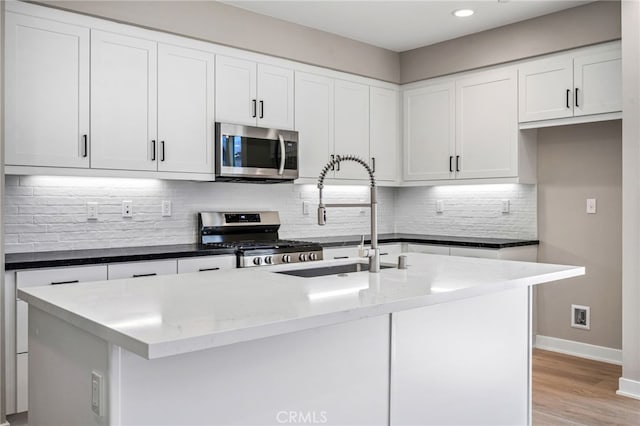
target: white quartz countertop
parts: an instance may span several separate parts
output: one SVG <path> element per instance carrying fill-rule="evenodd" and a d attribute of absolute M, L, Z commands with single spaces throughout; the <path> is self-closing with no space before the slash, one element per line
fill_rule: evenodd
<path fill-rule="evenodd" d="M 305 278 L 276 273 L 283 270 L 301 268 L 300 264 L 204 272 L 19 289 L 18 297 L 32 305 L 103 339 L 148 359 L 159 358 L 358 319 L 467 298 L 484 294 L 584 275 L 585 267 L 409 253 L 407 270 L 384 269 L 379 273 L 360 272 L 311 278 Z M 309 268 L 355 262 L 353 258 L 304 264 Z"/>

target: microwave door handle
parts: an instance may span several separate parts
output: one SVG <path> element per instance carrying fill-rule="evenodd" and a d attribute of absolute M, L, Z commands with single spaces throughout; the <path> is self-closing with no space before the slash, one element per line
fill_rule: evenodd
<path fill-rule="evenodd" d="M 278 175 L 283 175 L 284 171 L 286 157 L 285 159 L 285 145 L 283 137 L 281 134 L 278 135 L 280 147 L 280 164 L 278 172 Z"/>

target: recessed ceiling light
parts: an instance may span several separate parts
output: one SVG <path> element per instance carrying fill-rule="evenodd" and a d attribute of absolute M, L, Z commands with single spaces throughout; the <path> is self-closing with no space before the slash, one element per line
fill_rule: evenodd
<path fill-rule="evenodd" d="M 452 12 L 454 16 L 459 17 L 468 17 L 474 14 L 474 11 L 470 9 L 459 9 Z"/>

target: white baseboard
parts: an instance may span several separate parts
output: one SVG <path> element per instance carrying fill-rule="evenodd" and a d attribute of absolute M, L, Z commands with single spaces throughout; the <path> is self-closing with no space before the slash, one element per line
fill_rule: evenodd
<path fill-rule="evenodd" d="M 534 347 L 541 349 L 593 360 L 600 361 L 612 364 L 622 365 L 622 350 L 588 344 L 574 341 L 539 335 L 536 335 Z"/>
<path fill-rule="evenodd" d="M 632 379 L 619 378 L 619 388 L 616 393 L 616 394 L 640 400 L 640 381 L 630 380 Z"/>

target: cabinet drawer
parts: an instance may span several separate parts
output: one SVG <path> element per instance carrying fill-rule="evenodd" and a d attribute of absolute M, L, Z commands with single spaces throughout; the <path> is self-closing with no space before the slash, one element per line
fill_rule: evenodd
<path fill-rule="evenodd" d="M 232 269 L 236 268 L 236 256 L 231 255 L 229 256 L 214 256 L 198 257 L 179 259 L 177 266 L 179 274 L 194 272 L 201 272 L 209 270 L 228 269 Z"/>
<path fill-rule="evenodd" d="M 20 271 L 16 273 L 16 282 L 17 288 L 22 288 L 78 282 L 98 281 L 107 279 L 107 268 L 102 264 L 97 266 L 69 267 Z"/>
<path fill-rule="evenodd" d="M 354 257 L 358 257 L 358 250 L 357 246 L 352 246 L 348 247 L 343 247 L 331 248 L 323 249 L 323 258 L 326 260 L 338 259 L 343 258 Z"/>
<path fill-rule="evenodd" d="M 468 248 L 467 248 L 468 247 L 450 247 L 450 256 L 458 256 L 471 257 L 482 258 L 499 259 L 499 250 L 497 249 Z"/>
<path fill-rule="evenodd" d="M 108 264 L 108 280 L 127 278 L 133 278 L 143 276 L 163 275 L 176 274 L 177 272 L 177 263 L 175 259 L 170 260 L 150 261 L 128 263 Z"/>
<path fill-rule="evenodd" d="M 16 384 L 16 413 L 27 411 L 28 407 L 28 353 L 24 353 L 17 355 L 16 368 L 16 373 L 17 377 Z"/>
<path fill-rule="evenodd" d="M 450 254 L 450 246 L 439 245 L 417 244 L 408 244 L 408 252 L 423 253 L 433 254 L 448 255 Z"/>

